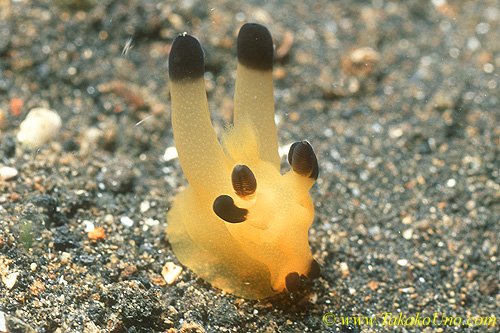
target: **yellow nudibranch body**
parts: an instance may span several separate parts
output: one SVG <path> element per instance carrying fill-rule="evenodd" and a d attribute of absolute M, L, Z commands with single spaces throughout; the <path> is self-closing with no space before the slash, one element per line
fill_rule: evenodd
<path fill-rule="evenodd" d="M 222 136 L 220 144 L 211 123 L 204 83 L 204 53 L 198 41 L 190 35 L 181 34 L 174 40 L 169 57 L 169 70 L 174 138 L 183 171 L 190 185 L 176 196 L 167 221 L 167 237 L 178 259 L 202 278 L 217 287 L 237 296 L 249 299 L 260 299 L 272 296 L 286 289 L 292 292 L 299 289 L 302 275 L 316 279 L 320 270 L 310 251 L 308 240 L 308 230 L 314 217 L 314 207 L 308 192 L 318 176 L 318 163 L 313 150 L 307 141 L 296 142 L 291 146 L 288 159 L 292 169 L 282 176 L 278 151 L 277 130 L 275 126 L 272 70 L 273 62 L 273 42 L 268 30 L 259 24 L 245 24 L 239 32 L 237 44 L 238 64 L 234 103 L 234 124 Z"/>

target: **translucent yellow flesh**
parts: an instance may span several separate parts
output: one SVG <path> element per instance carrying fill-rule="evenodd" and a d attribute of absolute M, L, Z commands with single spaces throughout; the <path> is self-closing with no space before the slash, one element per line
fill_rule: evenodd
<path fill-rule="evenodd" d="M 172 121 L 176 145 L 183 170 L 190 184 L 185 190 L 177 195 L 168 216 L 167 236 L 178 259 L 204 279 L 213 285 L 238 296 L 250 299 L 259 299 L 271 296 L 285 289 L 285 276 L 292 272 L 307 274 L 313 258 L 309 248 L 307 233 L 314 216 L 314 208 L 308 192 L 314 181 L 291 171 L 284 175 L 280 175 L 276 127 L 274 121 L 274 103 L 272 95 L 272 78 L 269 72 L 250 70 L 239 64 L 236 92 L 234 128 L 224 134 L 222 148 L 211 125 L 203 79 L 178 82 L 171 82 L 172 108 Z M 253 206 L 247 206 L 248 212 L 246 221 L 236 224 L 227 223 L 214 214 L 212 207 L 214 200 L 220 195 L 230 195 L 237 203 L 242 201 L 236 195 L 231 185 L 231 171 L 236 164 L 245 164 L 251 169 L 257 180 L 257 189 Z"/>
<path fill-rule="evenodd" d="M 224 153 L 211 123 L 205 89 L 204 80 L 200 78 L 195 80 L 187 80 L 180 82 L 171 82 L 170 86 L 172 105 L 172 123 L 176 148 L 183 171 L 190 184 L 195 188 L 202 188 L 215 189 L 220 188 L 221 184 L 229 184 L 225 174 L 228 167 Z"/>
<path fill-rule="evenodd" d="M 279 170 L 280 168 L 280 160 L 278 152 L 278 148 L 277 131 L 274 118 L 274 106 L 273 85 L 272 70 L 265 71 L 248 69 L 245 65 L 238 64 L 235 90 L 234 105 L 234 127 L 237 130 L 247 122 L 251 121 L 257 131 L 257 135 L 261 143 L 260 152 L 260 159 L 269 162 Z"/>

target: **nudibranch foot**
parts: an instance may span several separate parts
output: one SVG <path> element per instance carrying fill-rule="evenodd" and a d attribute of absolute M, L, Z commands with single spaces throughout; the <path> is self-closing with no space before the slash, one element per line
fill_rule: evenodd
<path fill-rule="evenodd" d="M 211 123 L 204 83 L 204 54 L 198 39 L 182 33 L 173 42 L 169 57 L 169 70 L 172 107 L 172 126 L 180 163 L 189 185 L 175 197 L 173 205 L 168 214 L 167 237 L 179 261 L 211 284 L 237 296 L 252 299 L 266 298 L 283 291 L 295 292 L 300 288 L 302 276 L 317 278 L 320 271 L 318 263 L 313 259 L 308 241 L 308 230 L 314 218 L 314 205 L 308 192 L 318 177 L 318 162 L 312 146 L 305 140 L 292 144 L 288 157 L 291 170 L 281 175 L 276 124 L 274 118 L 273 78 L 273 40 L 267 28 L 257 24 L 245 24 L 240 30 L 237 43 L 237 56 L 238 60 L 234 101 L 234 119 L 232 128 L 222 134 L 222 145 Z"/>
<path fill-rule="evenodd" d="M 210 233 L 205 230 L 204 225 L 222 221 L 213 213 L 211 208 L 196 206 L 201 200 L 191 186 L 176 196 L 172 207 L 168 214 L 167 236 L 178 260 L 184 265 L 188 267 L 200 277 L 214 286 L 224 290 L 235 295 L 249 299 L 263 299 L 274 295 L 278 292 L 271 290 L 269 285 L 270 273 L 266 265 L 250 258 L 247 254 L 239 250 L 239 245 L 232 237 L 222 223 L 216 227 L 210 228 Z M 199 207 L 196 211 L 191 207 Z M 189 224 L 195 220 L 194 226 Z"/>

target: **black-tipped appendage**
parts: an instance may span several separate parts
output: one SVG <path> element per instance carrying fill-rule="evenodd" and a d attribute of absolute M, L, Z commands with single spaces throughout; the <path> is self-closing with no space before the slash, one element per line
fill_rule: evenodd
<path fill-rule="evenodd" d="M 289 292 L 293 292 L 297 291 L 300 287 L 301 283 L 300 279 L 300 275 L 296 272 L 294 272 L 287 274 L 287 276 L 285 278 L 285 284 L 286 288 Z"/>
<path fill-rule="evenodd" d="M 233 200 L 230 196 L 226 195 L 221 195 L 215 199 L 213 205 L 213 210 L 216 215 L 225 221 L 231 223 L 239 223 L 245 221 L 248 210 L 239 208 L 235 205 Z"/>
<path fill-rule="evenodd" d="M 238 62 L 247 67 L 258 70 L 271 70 L 273 66 L 273 43 L 271 35 L 267 28 L 259 24 L 251 23 L 247 23 L 241 27 L 237 41 L 237 52 Z"/>
<path fill-rule="evenodd" d="M 168 60 L 169 66 L 169 76 L 171 81 L 180 81 L 186 79 L 197 79 L 203 77 L 204 73 L 204 52 L 198 40 L 193 36 L 186 34 L 181 34 L 177 36 L 172 45 Z"/>
<path fill-rule="evenodd" d="M 288 158 L 289 163 L 294 171 L 299 174 L 306 177 L 316 180 L 319 174 L 319 168 L 317 158 L 311 145 L 306 141 L 299 141 L 301 142 L 296 142 L 291 146 L 289 151 Z"/>
<path fill-rule="evenodd" d="M 238 196 L 242 198 L 248 197 L 253 195 L 257 188 L 257 182 L 255 177 L 253 173 L 249 167 L 245 165 L 236 165 L 233 169 L 231 177 L 233 188 Z"/>

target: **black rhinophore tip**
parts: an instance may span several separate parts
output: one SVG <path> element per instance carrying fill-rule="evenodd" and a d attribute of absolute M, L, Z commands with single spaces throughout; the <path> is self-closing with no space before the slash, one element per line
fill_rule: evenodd
<path fill-rule="evenodd" d="M 237 52 L 238 62 L 250 68 L 258 70 L 272 70 L 273 64 L 273 43 L 271 35 L 267 28 L 261 25 L 253 23 L 247 23 L 240 29 L 237 41 Z"/>
<path fill-rule="evenodd" d="M 225 221 L 231 223 L 239 223 L 245 221 L 248 210 L 239 208 L 235 205 L 233 200 L 230 196 L 226 195 L 221 195 L 215 199 L 213 205 L 213 210 L 216 215 Z"/>
<path fill-rule="evenodd" d="M 168 60 L 169 66 L 169 76 L 171 81 L 178 81 L 186 79 L 197 79 L 203 77 L 204 73 L 204 52 L 198 40 L 192 36 L 187 34 L 179 34 L 174 41 L 172 45 Z"/>
<path fill-rule="evenodd" d="M 299 141 L 301 142 L 296 142 L 291 146 L 289 151 L 288 158 L 289 163 L 294 171 L 299 174 L 303 176 L 311 178 L 316 180 L 319 174 L 319 168 L 317 159 L 313 149 L 311 145 L 306 141 Z"/>
<path fill-rule="evenodd" d="M 255 177 L 253 173 L 248 166 L 244 165 L 236 165 L 233 169 L 231 177 L 233 188 L 235 192 L 240 198 L 244 198 L 252 196 L 255 192 L 257 187 L 257 182 Z"/>
<path fill-rule="evenodd" d="M 307 277 L 310 279 L 315 279 L 319 277 L 320 273 L 320 267 L 316 260 L 313 259 L 308 273 L 307 272 Z"/>
<path fill-rule="evenodd" d="M 285 278 L 285 282 L 286 288 L 289 292 L 293 292 L 297 291 L 300 287 L 301 283 L 299 274 L 296 272 L 291 272 L 293 273 L 289 273 Z"/>

